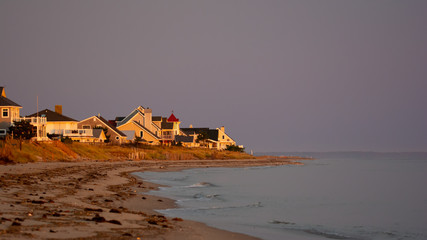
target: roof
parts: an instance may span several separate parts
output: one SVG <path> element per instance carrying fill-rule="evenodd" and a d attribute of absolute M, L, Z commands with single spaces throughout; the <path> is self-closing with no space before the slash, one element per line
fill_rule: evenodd
<path fill-rule="evenodd" d="M 8 106 L 21 107 L 23 106 L 21 106 L 9 99 L 5 97 L 1 96 L 0 97 L 0 106 Z"/>
<path fill-rule="evenodd" d="M 143 126 L 139 123 L 135 121 L 133 121 L 133 123 L 150 134 L 151 136 L 157 139 L 159 139 L 159 137 Z"/>
<path fill-rule="evenodd" d="M 153 116 L 152 119 L 152 121 L 162 121 L 162 116 Z"/>
<path fill-rule="evenodd" d="M 26 117 L 30 117 L 43 116 L 43 115 L 47 118 L 47 122 L 59 122 L 64 121 L 62 122 L 68 121 L 72 121 L 79 122 L 76 120 L 58 113 L 50 110 L 49 109 L 45 109 L 45 110 L 40 111 L 37 113 L 32 114 Z"/>
<path fill-rule="evenodd" d="M 99 116 L 95 116 L 106 125 L 112 130 L 118 134 L 123 137 L 126 137 L 126 135 L 114 126 L 111 124 L 110 123 L 110 122 L 101 116 L 97 117 Z"/>
<path fill-rule="evenodd" d="M 161 125 L 161 129 L 173 129 L 173 122 L 162 122 Z"/>
<path fill-rule="evenodd" d="M 121 121 L 126 117 L 117 117 L 116 116 L 115 121 Z"/>
<path fill-rule="evenodd" d="M 188 135 L 195 134 L 199 134 L 203 132 L 206 132 L 208 135 L 209 139 L 216 141 L 218 141 L 218 131 L 217 129 L 201 128 L 181 128 L 180 130 L 186 134 Z"/>
<path fill-rule="evenodd" d="M 180 128 L 181 131 L 188 135 L 193 134 L 200 134 L 202 132 L 207 132 L 208 134 L 209 128 Z"/>
<path fill-rule="evenodd" d="M 194 137 L 192 136 L 183 136 L 177 135 L 179 136 L 175 136 L 175 141 L 178 142 L 192 142 L 194 141 Z"/>
<path fill-rule="evenodd" d="M 96 138 L 100 138 L 103 131 L 102 129 L 94 129 L 92 130 L 93 132 L 93 137 Z"/>
<path fill-rule="evenodd" d="M 23 107 L 19 105 L 13 101 L 7 98 L 6 96 L 4 87 L 0 87 L 0 106 L 6 106 Z"/>
<path fill-rule="evenodd" d="M 179 119 L 175 117 L 176 116 L 172 113 L 168 119 L 166 120 L 169 122 L 179 122 Z"/>

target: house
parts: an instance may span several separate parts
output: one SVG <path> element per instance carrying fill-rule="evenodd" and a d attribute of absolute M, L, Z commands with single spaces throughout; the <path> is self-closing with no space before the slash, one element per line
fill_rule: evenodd
<path fill-rule="evenodd" d="M 236 145 L 236 142 L 229 136 L 225 133 L 225 128 L 223 127 L 214 129 L 204 128 L 195 128 L 189 127 L 191 128 L 181 128 L 181 131 L 188 136 L 193 136 L 197 138 L 198 135 L 203 133 L 207 134 L 208 138 L 206 141 L 206 144 L 208 148 L 213 148 L 218 150 L 222 150 L 227 148 L 227 146 L 232 145 Z"/>
<path fill-rule="evenodd" d="M 143 108 L 141 105 L 132 111 L 129 115 L 123 118 L 115 118 L 120 120 L 117 123 L 117 128 L 124 133 L 133 140 L 137 137 L 141 138 L 142 141 L 151 144 L 156 145 L 160 143 L 161 138 L 159 137 L 161 133 L 161 128 L 152 121 L 152 110 L 148 108 Z"/>
<path fill-rule="evenodd" d="M 6 97 L 5 89 L 4 87 L 0 87 L 0 115 L 1 113 L 0 122 L 0 136 L 5 136 L 9 128 L 13 123 L 14 121 L 19 120 L 20 116 L 20 109 L 23 107 L 11 100 Z"/>
<path fill-rule="evenodd" d="M 76 130 L 77 128 L 78 121 L 62 114 L 62 106 L 56 104 L 55 108 L 55 112 L 48 109 L 46 109 L 30 115 L 26 118 L 31 118 L 39 116 L 47 118 L 46 119 L 45 132 L 48 134 L 52 134 L 65 136 L 71 132 L 67 131 L 64 130 Z"/>
<path fill-rule="evenodd" d="M 98 115 L 99 116 L 93 116 L 85 119 L 81 121 L 77 124 L 77 128 L 80 129 L 93 129 L 93 135 L 95 135 L 95 130 L 100 129 L 106 129 L 107 133 L 106 135 L 106 139 L 108 138 L 109 142 L 113 143 L 114 144 L 121 144 L 126 142 L 126 135 L 121 131 L 114 126 L 108 121 L 104 118 L 102 116 Z"/>

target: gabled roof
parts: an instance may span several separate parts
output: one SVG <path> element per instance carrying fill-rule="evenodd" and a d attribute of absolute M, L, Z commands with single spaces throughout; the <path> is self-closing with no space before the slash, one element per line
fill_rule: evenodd
<path fill-rule="evenodd" d="M 9 99 L 5 97 L 1 96 L 0 97 L 0 106 L 6 107 L 6 106 L 10 107 L 8 106 L 19 107 L 23 107 L 21 106 Z"/>
<path fill-rule="evenodd" d="M 103 123 L 106 127 L 110 129 L 114 132 L 123 137 L 126 137 L 126 134 L 125 134 L 121 131 L 118 129 L 107 120 L 101 116 L 94 116 L 90 117 L 81 121 L 79 122 L 81 122 L 85 121 L 89 119 L 96 118 Z"/>
<path fill-rule="evenodd" d="M 157 139 L 161 139 L 159 137 L 143 126 L 139 123 L 135 121 L 131 122 L 133 123 L 150 134 L 151 136 Z"/>
<path fill-rule="evenodd" d="M 4 87 L 0 87 L 0 106 L 7 107 L 5 106 L 11 107 L 9 106 L 18 107 L 23 107 L 19 105 L 13 101 L 7 98 L 6 95 Z"/>
<path fill-rule="evenodd" d="M 47 109 L 40 111 L 37 113 L 32 114 L 26 117 L 30 117 L 43 116 L 43 115 L 47 118 L 47 122 L 57 122 L 70 121 L 79 122 L 76 120 L 71 118 Z"/>
<path fill-rule="evenodd" d="M 172 113 L 168 119 L 166 120 L 169 122 L 179 122 L 179 118 L 178 120 L 173 113 Z"/>
<path fill-rule="evenodd" d="M 108 127 L 112 130 L 118 134 L 123 137 L 126 137 L 126 135 L 114 126 L 110 124 L 108 120 L 107 120 L 101 116 L 97 117 L 99 116 L 94 116 L 96 117 Z"/>
<path fill-rule="evenodd" d="M 94 129 L 92 130 L 93 132 L 93 137 L 96 138 L 101 138 L 103 136 L 105 138 L 106 138 L 105 134 L 104 134 L 102 129 Z"/>
<path fill-rule="evenodd" d="M 138 108 L 134 109 L 130 114 L 123 119 L 121 121 L 117 122 L 117 127 L 118 127 L 125 124 L 132 119 L 135 115 L 140 114 L 144 117 L 145 117 L 145 114 L 144 113 L 140 111 L 141 110 L 139 109 L 143 107 L 138 107 Z"/>

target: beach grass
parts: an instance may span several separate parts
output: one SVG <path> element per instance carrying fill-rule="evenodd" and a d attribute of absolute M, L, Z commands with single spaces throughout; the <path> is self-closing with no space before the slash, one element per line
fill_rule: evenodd
<path fill-rule="evenodd" d="M 24 141 L 9 139 L 0 141 L 0 161 L 7 163 L 18 163 L 37 162 L 42 161 L 46 162 L 53 161 L 78 161 L 87 160 L 108 161 L 141 160 L 192 160 L 215 159 L 253 159 L 254 157 L 248 154 L 244 153 L 228 151 L 222 151 L 204 148 L 190 148 L 174 146 L 154 146 L 141 144 L 137 146 L 133 144 L 123 145 L 94 144 L 74 142 L 72 143 L 63 143 L 59 141 L 42 142 Z"/>

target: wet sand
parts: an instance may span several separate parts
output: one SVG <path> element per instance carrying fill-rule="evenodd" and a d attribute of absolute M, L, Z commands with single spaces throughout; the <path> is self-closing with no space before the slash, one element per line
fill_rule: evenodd
<path fill-rule="evenodd" d="M 216 167 L 237 167 L 299 164 L 289 159 L 274 158 L 276 159 L 225 160 L 135 161 L 107 162 L 44 162 L 10 165 L 0 165 L 0 239 L 167 239 L 195 239 L 257 239 L 246 235 L 221 230 L 209 227 L 201 223 L 175 218 L 164 217 L 154 210 L 171 208 L 176 205 L 172 200 L 144 194 L 146 192 L 156 188 L 156 185 L 135 177 L 130 173 L 144 171 L 173 171 L 189 168 Z"/>

